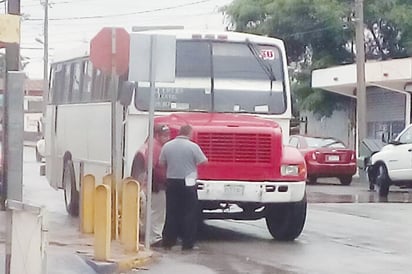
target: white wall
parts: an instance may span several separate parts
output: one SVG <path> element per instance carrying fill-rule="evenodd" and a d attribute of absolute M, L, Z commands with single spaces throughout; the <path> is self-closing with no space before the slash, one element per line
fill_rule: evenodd
<path fill-rule="evenodd" d="M 300 116 L 302 118 L 307 117 L 308 121 L 307 128 L 307 135 L 318 136 L 330 137 L 334 137 L 344 142 L 350 148 L 355 149 L 355 143 L 354 138 L 355 128 L 351 128 L 351 124 L 349 111 L 340 110 L 333 113 L 331 117 L 323 117 L 319 119 L 311 113 L 306 111 L 301 111 Z M 301 123 L 300 128 L 300 134 L 305 134 L 305 127 L 304 123 Z"/>

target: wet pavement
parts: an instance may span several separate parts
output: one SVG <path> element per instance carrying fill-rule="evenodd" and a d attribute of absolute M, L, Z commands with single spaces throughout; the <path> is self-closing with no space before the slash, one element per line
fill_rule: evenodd
<path fill-rule="evenodd" d="M 272 239 L 266 228 L 264 220 L 252 221 L 241 221 L 219 220 L 207 221 L 207 229 L 198 242 L 200 249 L 189 253 L 182 253 L 178 247 L 170 251 L 158 250 L 158 261 L 152 265 L 148 265 L 142 273 L 149 274 L 159 274 L 174 273 L 187 274 L 191 273 L 202 274 L 214 273 L 219 274 L 309 274 L 351 273 L 398 274 L 407 274 L 412 267 L 412 249 L 410 245 L 412 238 L 410 231 L 412 224 L 412 219 L 408 217 L 412 209 L 412 205 L 407 203 L 330 203 L 310 203 L 308 207 L 307 221 L 303 232 L 298 239 L 292 242 L 279 242 Z M 176 264 L 178 272 L 171 271 Z"/>
<path fill-rule="evenodd" d="M 207 221 L 207 230 L 198 241 L 201 250 L 183 253 L 179 246 L 168 252 L 156 248 L 154 261 L 145 267 L 128 272 L 131 273 L 141 272 L 147 274 L 177 273 L 182 274 L 239 274 L 287 274 L 372 273 L 377 274 L 396 273 L 409 273 L 412 268 L 411 228 L 412 190 L 391 186 L 388 199 L 381 199 L 376 191 L 369 191 L 368 183 L 356 178 L 350 186 L 342 186 L 336 179 L 322 179 L 316 184 L 307 186 L 308 208 L 306 225 L 299 238 L 293 242 L 284 243 L 273 240 L 266 227 L 265 220 L 249 221 L 215 220 Z M 95 273 L 76 255 L 76 251 L 90 248 L 91 240 L 81 236 L 78 231 L 78 219 L 70 218 L 65 211 L 62 191 L 55 191 L 48 186 L 45 178 L 38 175 L 39 164 L 34 161 L 34 152 L 25 148 L 24 179 L 24 192 L 25 202 L 44 205 L 48 210 L 49 222 L 48 274 Z M 0 224 L 0 258 L 4 258 L 4 232 Z M 3 260 L 0 264 L 0 274 L 3 269 Z"/>
<path fill-rule="evenodd" d="M 348 186 L 341 185 L 336 179 L 332 178 L 322 179 L 319 183 L 307 185 L 307 194 L 309 203 L 412 203 L 412 189 L 395 186 L 391 186 L 388 197 L 379 197 L 377 190 L 369 190 L 369 186 L 368 182 L 358 180 L 360 179 L 355 178 L 352 184 Z"/>
<path fill-rule="evenodd" d="M 350 186 L 341 186 L 336 179 L 321 179 L 317 184 L 307 186 L 308 210 L 305 227 L 301 235 L 293 242 L 280 242 L 273 240 L 267 230 L 265 220 L 249 221 L 217 220 L 206 221 L 207 226 L 199 241 L 200 250 L 189 253 L 182 253 L 179 246 L 170 251 L 158 249 L 155 263 L 146 267 L 129 273 L 142 272 L 148 274 L 168 274 L 175 265 L 178 271 L 172 273 L 223 274 L 296 274 L 365 273 L 384 274 L 391 273 L 407 274 L 412 267 L 410 242 L 412 242 L 412 234 L 410 230 L 412 223 L 410 216 L 412 209 L 412 190 L 391 186 L 388 198 L 380 198 L 376 190 L 370 192 L 369 184 L 356 178 Z"/>

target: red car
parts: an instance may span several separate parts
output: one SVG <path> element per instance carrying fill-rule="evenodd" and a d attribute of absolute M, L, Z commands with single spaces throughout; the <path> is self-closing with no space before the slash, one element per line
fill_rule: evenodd
<path fill-rule="evenodd" d="M 337 177 L 340 181 L 342 185 L 349 185 L 352 181 L 352 176 L 357 172 L 356 155 L 355 151 L 347 148 L 344 143 L 334 138 L 326 137 L 318 137 L 295 135 L 291 135 L 289 141 L 289 145 L 297 148 L 301 152 L 305 159 L 307 167 L 307 183 L 316 183 L 317 178 L 326 177 Z"/>

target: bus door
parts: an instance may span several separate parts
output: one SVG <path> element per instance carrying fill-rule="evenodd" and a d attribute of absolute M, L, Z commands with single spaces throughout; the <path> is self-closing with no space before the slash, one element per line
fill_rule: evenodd
<path fill-rule="evenodd" d="M 52 187 L 57 188 L 59 187 L 58 173 L 57 160 L 57 151 L 55 139 L 56 137 L 57 105 L 48 105 L 46 111 L 44 123 L 45 124 L 44 128 L 45 146 L 46 170 L 46 176 Z"/>

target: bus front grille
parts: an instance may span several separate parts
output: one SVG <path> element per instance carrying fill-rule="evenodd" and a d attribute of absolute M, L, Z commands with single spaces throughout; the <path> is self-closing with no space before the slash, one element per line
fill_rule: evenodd
<path fill-rule="evenodd" d="M 197 142 L 208 158 L 209 162 L 220 162 L 249 163 L 271 163 L 272 139 L 270 134 L 240 133 L 197 133 Z"/>

